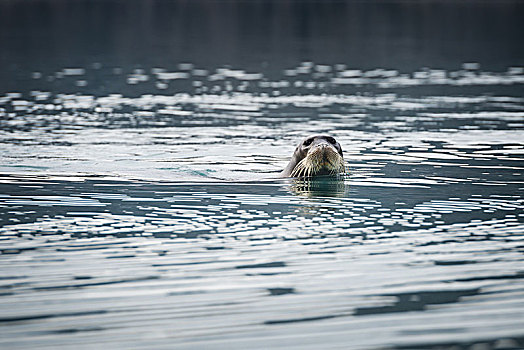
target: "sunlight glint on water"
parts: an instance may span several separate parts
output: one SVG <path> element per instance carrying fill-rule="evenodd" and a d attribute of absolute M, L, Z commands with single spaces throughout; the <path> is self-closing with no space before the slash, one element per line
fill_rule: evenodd
<path fill-rule="evenodd" d="M 382 92 L 366 95 L 337 93 L 340 84 L 412 85 L 441 84 L 456 85 L 492 83 L 522 84 L 522 71 L 514 68 L 503 73 L 420 71 L 403 78 L 398 73 L 381 70 L 354 72 L 325 66 L 314 74 L 324 74 L 331 93 L 318 95 L 319 82 L 309 84 L 312 72 L 303 70 L 301 80 L 282 82 L 261 81 L 263 74 L 218 69 L 191 93 L 134 97 L 55 94 L 35 91 L 28 96 L 11 93 L 2 97 L 2 196 L 3 307 L 2 323 L 8 335 L 3 345 L 21 346 L 113 342 L 120 347 L 175 343 L 183 347 L 253 347 L 264 333 L 263 347 L 287 346 L 285 339 L 300 347 L 315 347 L 330 339 L 330 345 L 344 347 L 350 338 L 354 348 L 380 346 L 395 338 L 397 344 L 448 343 L 478 340 L 480 326 L 484 339 L 504 339 L 513 344 L 522 327 L 522 239 L 524 232 L 522 221 L 522 98 L 497 96 L 413 96 Z M 350 173 L 343 181 L 299 182 L 275 180 L 299 139 L 309 133 L 331 133 L 343 146 Z M 131 85 L 155 78 L 164 85 L 173 79 L 190 79 L 190 74 L 169 73 L 158 69 L 145 79 L 145 72 L 135 72 L 127 78 Z M 64 76 L 88 75 L 88 68 L 63 70 Z M 234 85 L 239 92 L 215 93 Z M 175 334 L 161 327 L 170 323 Z M 266 85 L 276 93 L 270 94 L 263 92 Z M 288 85 L 294 86 L 293 95 L 285 90 Z"/>
<path fill-rule="evenodd" d="M 46 16 L 27 17 L 62 39 L 51 56 L 54 65 L 38 63 L 42 47 L 28 43 L 27 53 L 18 36 L 0 35 L 0 46 L 12 48 L 0 55 L 0 349 L 112 348 L 111 349 L 524 349 L 523 193 L 524 74 L 518 48 L 506 49 L 507 42 L 487 40 L 500 25 L 491 28 L 486 42 L 500 49 L 494 53 L 498 62 L 488 68 L 475 61 L 456 61 L 455 43 L 421 30 L 421 39 L 391 30 L 385 39 L 376 34 L 385 28 L 363 16 L 361 38 L 335 20 L 360 19 L 340 10 L 330 14 L 337 31 L 315 37 L 317 33 L 308 26 L 293 37 L 271 38 L 265 62 L 254 64 L 252 55 L 265 55 L 266 49 L 241 50 L 229 41 L 222 41 L 215 58 L 198 51 L 210 43 L 179 38 L 179 27 L 161 25 L 149 32 L 157 52 L 144 50 L 150 44 L 139 35 L 130 39 L 116 35 L 121 22 L 99 23 L 110 35 L 92 43 L 108 45 L 100 63 L 82 51 L 85 43 L 75 42 L 65 31 L 37 22 Z M 332 134 L 342 146 L 349 172 L 341 179 L 308 180 L 278 179 L 297 144 L 307 134 Z M 197 30 L 215 22 L 218 36 L 242 43 L 259 38 L 239 23 L 249 22 L 250 10 L 235 22 L 243 33 L 223 36 L 221 22 L 202 21 Z M 479 30 L 463 33 L 471 45 L 458 48 L 472 57 L 489 62 L 491 55 L 477 35 Z M 308 6 L 292 15 L 276 4 L 274 23 L 306 17 Z M 179 2 L 162 3 L 170 15 L 190 12 L 198 1 L 178 8 Z M 177 45 L 192 58 L 183 62 L 165 53 Z M 390 40 L 399 54 L 387 57 L 388 67 L 379 64 Z M 481 15 L 468 7 L 468 16 L 458 16 L 466 27 Z M 410 54 L 434 60 L 413 68 Z M 25 39 L 24 16 L 11 17 L 22 22 L 15 33 Z M 326 11 L 346 2 L 313 3 Z M 0 30 L 12 25 L 8 15 L 0 14 Z M 442 46 L 448 58 L 436 58 L 432 47 Z M 78 60 L 61 60 L 62 49 Z M 500 12 L 489 11 L 490 19 L 501 21 Z M 110 1 L 97 4 L 109 13 Z M 68 27 L 79 14 L 63 19 Z M 451 19 L 438 11 L 438 22 Z M 143 32 L 145 22 L 133 22 Z M 131 20 L 118 8 L 119 18 Z M 82 6 L 82 0 L 66 6 Z"/>

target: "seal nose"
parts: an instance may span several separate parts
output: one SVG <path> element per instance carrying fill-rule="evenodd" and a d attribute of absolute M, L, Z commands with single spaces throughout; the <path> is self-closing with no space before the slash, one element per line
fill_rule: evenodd
<path fill-rule="evenodd" d="M 331 162 L 330 161 L 331 155 L 333 152 L 333 147 L 329 144 L 326 142 L 322 142 L 317 145 L 317 150 L 319 157 L 320 155 L 319 160 L 322 167 L 324 167 L 324 168 L 329 166 Z"/>
<path fill-rule="evenodd" d="M 334 148 L 331 145 L 326 142 L 322 142 L 317 146 L 324 154 Z"/>
<path fill-rule="evenodd" d="M 317 144 L 317 145 L 315 146 L 323 149 L 331 147 L 331 145 L 327 142 L 323 140 Z"/>

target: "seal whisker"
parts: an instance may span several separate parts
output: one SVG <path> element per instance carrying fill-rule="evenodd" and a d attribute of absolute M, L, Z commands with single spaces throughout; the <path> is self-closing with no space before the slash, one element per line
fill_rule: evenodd
<path fill-rule="evenodd" d="M 296 148 L 291 161 L 281 174 L 284 177 L 313 177 L 319 175 L 327 175 L 332 176 L 340 173 L 344 174 L 347 172 L 345 165 L 340 144 L 332 136 L 322 135 L 314 135 L 304 139 Z"/>
<path fill-rule="evenodd" d="M 307 175 L 308 167 L 307 158 L 305 158 L 300 162 L 301 168 L 300 176 L 302 177 L 306 177 Z"/>
<path fill-rule="evenodd" d="M 308 163 L 306 158 L 304 158 L 296 165 L 291 175 L 294 177 L 305 177 L 308 171 Z"/>

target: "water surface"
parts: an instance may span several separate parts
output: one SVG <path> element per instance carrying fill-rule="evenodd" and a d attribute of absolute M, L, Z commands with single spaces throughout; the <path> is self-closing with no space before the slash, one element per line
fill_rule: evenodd
<path fill-rule="evenodd" d="M 215 2 L 151 2 L 149 6 L 114 1 L 98 2 L 84 17 L 86 3 L 35 1 L 32 8 L 14 0 L 0 5 L 15 20 L 1 21 L 3 52 L 0 57 L 3 66 L 0 96 L 0 348 L 253 349 L 515 349 L 524 348 L 524 222 L 523 201 L 524 55 L 518 43 L 522 6 L 517 3 L 465 5 L 391 3 L 385 7 L 348 2 L 267 2 L 256 5 L 238 2 L 211 8 Z M 297 181 L 277 178 L 298 143 L 306 134 L 329 133 L 342 145 L 349 172 L 342 180 Z M 81 26 L 96 20 L 109 35 L 89 47 L 86 35 L 66 31 L 71 21 Z M 140 17 L 143 37 L 156 38 L 158 46 L 138 40 L 134 51 L 127 24 Z M 428 24 L 437 21 L 430 8 L 453 28 L 472 27 L 461 38 Z M 45 10 L 39 39 L 25 31 L 32 15 Z M 208 13 L 214 24 L 176 26 L 194 13 Z M 184 36 L 216 43 L 207 25 L 228 36 L 216 47 L 183 40 Z M 489 34 L 481 30 L 487 15 L 496 23 Z M 118 20 L 101 20 L 98 14 L 115 12 L 122 13 Z M 404 17 L 403 26 L 379 19 Z M 62 40 L 49 48 L 50 32 Z M 281 29 L 286 17 L 296 31 Z M 49 64 L 37 59 L 52 51 Z M 71 18 L 50 16 L 68 10 Z M 446 48 L 448 55 L 439 56 L 436 47 Z M 349 17 L 362 19 L 345 26 Z M 463 21 L 460 10 L 471 14 Z"/>

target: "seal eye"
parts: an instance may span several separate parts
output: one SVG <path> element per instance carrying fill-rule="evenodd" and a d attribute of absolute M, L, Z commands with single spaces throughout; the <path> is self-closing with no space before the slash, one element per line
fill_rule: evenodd
<path fill-rule="evenodd" d="M 303 144 L 303 145 L 307 147 L 307 146 L 311 145 L 311 144 L 313 140 L 313 138 L 308 138 L 310 139 L 305 140 Z"/>
<path fill-rule="evenodd" d="M 329 143 L 334 144 L 336 144 L 336 140 L 332 137 L 326 137 L 326 139 Z"/>

